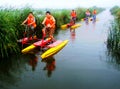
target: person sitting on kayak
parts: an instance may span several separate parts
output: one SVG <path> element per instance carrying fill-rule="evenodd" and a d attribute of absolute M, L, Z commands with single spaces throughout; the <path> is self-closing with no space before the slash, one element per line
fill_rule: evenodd
<path fill-rule="evenodd" d="M 53 41 L 54 41 L 53 32 L 54 34 L 55 27 L 55 23 L 56 23 L 55 19 L 48 10 L 46 13 L 46 17 L 44 19 L 42 23 L 45 27 L 42 29 L 43 35 L 43 37 L 46 37 L 46 32 L 52 40 Z"/>
<path fill-rule="evenodd" d="M 34 16 L 32 12 L 29 12 L 29 14 L 27 18 L 23 21 L 21 25 L 22 25 L 26 24 L 28 29 L 27 28 L 28 32 L 27 30 L 27 36 L 30 37 L 34 35 L 34 30 L 36 27 L 35 17 Z M 25 32 L 26 32 L 26 31 L 25 30 Z"/>
<path fill-rule="evenodd" d="M 93 17 L 93 22 L 96 22 L 96 16 L 97 12 L 95 8 L 92 13 Z"/>
<path fill-rule="evenodd" d="M 75 25 L 77 15 L 75 10 L 72 10 L 71 15 L 70 13 L 71 18 L 74 22 Z"/>

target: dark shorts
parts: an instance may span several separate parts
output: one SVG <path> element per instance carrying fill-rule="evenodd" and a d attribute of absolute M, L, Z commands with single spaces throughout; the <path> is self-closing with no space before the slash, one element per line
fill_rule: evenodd
<path fill-rule="evenodd" d="M 76 17 L 72 17 L 72 20 L 75 21 L 76 21 Z"/>
<path fill-rule="evenodd" d="M 76 17 L 72 17 L 72 20 L 74 21 L 74 25 L 76 21 Z"/>

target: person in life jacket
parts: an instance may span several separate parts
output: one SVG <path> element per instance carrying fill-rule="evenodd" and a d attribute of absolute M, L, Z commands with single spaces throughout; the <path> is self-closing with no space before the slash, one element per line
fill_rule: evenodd
<path fill-rule="evenodd" d="M 55 28 L 55 23 L 56 23 L 55 19 L 48 10 L 46 13 L 46 17 L 44 19 L 42 23 L 45 27 L 42 29 L 43 34 L 43 38 L 44 36 L 45 38 L 47 33 L 48 35 L 54 42 L 54 37 L 53 36 Z"/>
<path fill-rule="evenodd" d="M 85 13 L 86 17 L 85 21 L 86 19 L 86 22 L 88 22 L 91 14 L 90 13 L 89 9 L 87 9 Z"/>
<path fill-rule="evenodd" d="M 95 8 L 92 13 L 93 17 L 93 22 L 96 22 L 96 16 L 97 12 Z"/>
<path fill-rule="evenodd" d="M 22 25 L 26 24 L 28 29 L 27 28 L 28 32 L 27 30 L 27 36 L 30 37 L 33 35 L 34 35 L 34 30 L 36 27 L 35 17 L 34 16 L 32 12 L 29 12 L 29 14 L 27 18 L 25 19 L 21 25 Z"/>
<path fill-rule="evenodd" d="M 90 15 L 90 12 L 88 8 L 85 13 L 86 15 L 86 17 L 90 17 L 91 13 Z"/>
<path fill-rule="evenodd" d="M 75 10 L 72 10 L 71 15 L 70 13 L 71 18 L 74 22 L 75 25 L 77 14 Z"/>

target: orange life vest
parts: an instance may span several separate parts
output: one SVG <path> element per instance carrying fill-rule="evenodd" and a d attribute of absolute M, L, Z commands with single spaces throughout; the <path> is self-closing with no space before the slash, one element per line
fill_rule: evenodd
<path fill-rule="evenodd" d="M 27 24 L 34 23 L 32 24 L 31 24 L 35 29 L 36 25 L 36 24 L 34 20 L 35 20 L 34 16 L 28 16 L 27 23 Z"/>
<path fill-rule="evenodd" d="M 48 18 L 46 16 L 45 25 L 47 26 L 49 24 L 52 26 L 55 22 L 53 18 L 55 17 L 51 16 Z M 54 26 L 53 25 L 53 27 L 54 27 Z"/>
<path fill-rule="evenodd" d="M 76 15 L 77 17 L 76 12 L 71 12 L 71 16 L 74 17 L 76 17 Z"/>
<path fill-rule="evenodd" d="M 97 13 L 95 9 L 93 12 L 93 14 L 96 14 Z"/>

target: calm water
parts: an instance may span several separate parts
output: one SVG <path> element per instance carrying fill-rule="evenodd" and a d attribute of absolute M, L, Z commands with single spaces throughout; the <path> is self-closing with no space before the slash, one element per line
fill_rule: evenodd
<path fill-rule="evenodd" d="M 9 61 L 3 62 L 1 62 L 0 71 L 0 89 L 52 89 L 120 89 L 120 67 L 119 62 L 120 64 L 119 58 L 117 59 L 109 55 L 106 46 L 107 32 L 109 28 L 110 24 L 110 22 L 113 18 L 108 10 L 107 10 L 96 16 L 99 20 L 94 25 L 91 21 L 88 25 L 83 22 L 79 22 L 82 23 L 82 26 L 76 29 L 75 28 L 75 32 L 70 32 L 70 30 L 60 30 L 58 34 L 57 36 L 56 34 L 56 39 L 60 39 L 63 40 L 68 39 L 69 41 L 68 45 L 66 47 L 53 57 L 48 59 L 48 61 L 41 61 L 40 54 L 41 53 L 38 53 L 34 55 L 26 54 L 28 55 L 22 55 L 18 57 L 12 57 L 14 58 Z"/>

